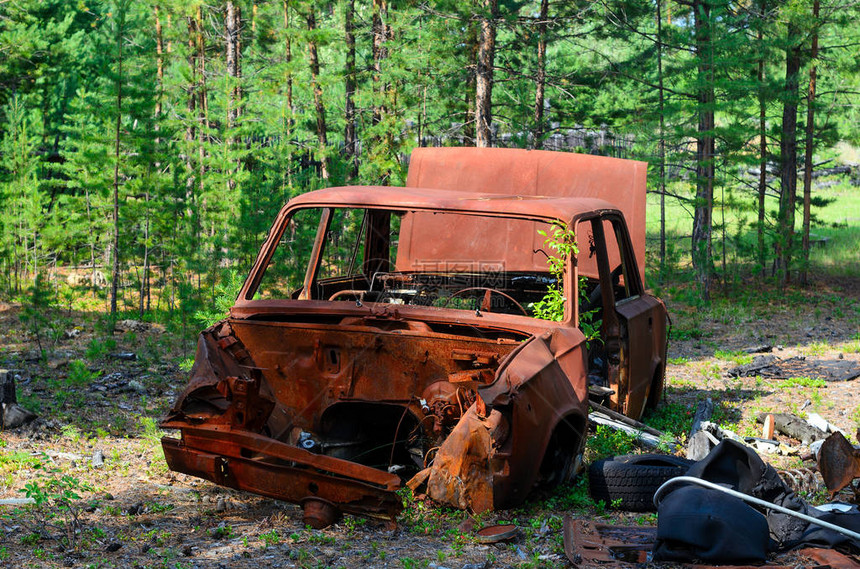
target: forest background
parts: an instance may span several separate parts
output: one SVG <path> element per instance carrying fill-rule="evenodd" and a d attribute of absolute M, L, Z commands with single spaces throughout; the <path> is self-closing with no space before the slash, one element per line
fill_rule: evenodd
<path fill-rule="evenodd" d="M 827 241 L 828 230 L 850 236 L 842 270 L 860 271 L 860 209 L 857 189 L 860 135 L 860 7 L 853 0 L 651 0 L 549 1 L 473 0 L 201 1 L 2 0 L 0 10 L 0 295 L 34 302 L 69 303 L 86 290 L 96 309 L 186 318 L 215 308 L 217 299 L 235 293 L 277 211 L 291 197 L 318 187 L 348 184 L 402 185 L 411 148 L 427 145 L 506 146 L 587 152 L 649 161 L 649 245 L 652 286 L 684 272 L 695 297 L 707 302 L 712 292 L 752 278 L 779 286 L 808 280 L 811 243 Z M 839 195 L 835 216 L 816 215 Z"/>

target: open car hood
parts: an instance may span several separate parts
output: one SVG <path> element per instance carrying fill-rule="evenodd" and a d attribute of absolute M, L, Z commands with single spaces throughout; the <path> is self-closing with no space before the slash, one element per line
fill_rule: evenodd
<path fill-rule="evenodd" d="M 587 198 L 597 198 L 613 204 L 625 217 L 641 277 L 644 283 L 646 175 L 647 162 L 571 153 L 531 150 L 491 148 L 416 148 L 412 154 L 406 186 L 527 197 L 541 196 Z M 433 213 L 417 213 L 404 218 L 401 230 L 401 241 L 397 262 L 398 270 L 410 270 L 429 263 L 457 263 L 457 251 L 441 249 L 438 240 L 426 239 L 426 235 L 457 235 L 458 239 L 443 242 L 455 246 L 464 239 L 477 239 L 491 247 L 503 242 L 503 249 L 486 251 L 485 261 L 496 261 L 500 251 L 533 251 L 541 245 L 535 242 L 535 235 L 510 231 L 508 220 L 500 219 L 482 225 L 480 234 L 476 234 L 471 220 L 462 217 L 458 227 L 452 227 L 451 219 L 434 218 Z M 516 259 L 507 258 L 504 269 L 510 271 L 545 271 L 545 257 L 519 254 Z M 579 243 L 581 251 L 589 244 Z"/>

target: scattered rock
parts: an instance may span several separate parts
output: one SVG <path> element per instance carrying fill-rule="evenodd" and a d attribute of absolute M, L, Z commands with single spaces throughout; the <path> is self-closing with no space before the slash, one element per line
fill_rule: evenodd
<path fill-rule="evenodd" d="M 138 320 L 129 319 L 123 320 L 117 322 L 115 326 L 116 330 L 124 331 L 143 332 L 149 329 L 149 324 Z"/>
<path fill-rule="evenodd" d="M 27 505 L 34 504 L 35 500 L 32 498 L 4 498 L 0 500 L 0 506 L 10 506 Z"/>
<path fill-rule="evenodd" d="M 696 461 L 702 460 L 716 445 L 713 440 L 714 437 L 705 431 L 699 430 L 690 437 L 687 444 L 686 455 L 688 459 Z"/>
<path fill-rule="evenodd" d="M 147 390 L 145 386 L 140 382 L 136 380 L 130 380 L 122 389 L 122 391 L 127 392 L 132 392 L 137 393 L 143 395 L 147 394 Z"/>
<path fill-rule="evenodd" d="M 133 504 L 127 509 L 127 513 L 132 516 L 135 515 L 142 514 L 144 509 L 143 503 L 139 502 Z"/>
<path fill-rule="evenodd" d="M 763 345 L 750 347 L 745 349 L 744 352 L 748 354 L 763 353 L 767 353 L 773 351 L 773 346 L 768 344 Z"/>
<path fill-rule="evenodd" d="M 128 361 L 133 361 L 137 360 L 137 355 L 133 352 L 117 352 L 119 353 L 110 354 L 109 357 L 114 359 Z"/>
<path fill-rule="evenodd" d="M 95 468 L 101 468 L 104 464 L 104 453 L 100 450 L 96 450 L 93 454 L 91 460 L 91 465 Z"/>
<path fill-rule="evenodd" d="M 115 552 L 122 548 L 122 544 L 118 542 L 111 542 L 105 547 L 105 551 L 110 553 Z"/>

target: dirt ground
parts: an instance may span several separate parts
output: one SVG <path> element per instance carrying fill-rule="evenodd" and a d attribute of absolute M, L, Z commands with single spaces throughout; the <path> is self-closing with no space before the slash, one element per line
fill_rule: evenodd
<path fill-rule="evenodd" d="M 254 567 L 430 567 L 456 569 L 500 567 L 568 567 L 562 548 L 561 520 L 565 514 L 623 524 L 655 525 L 656 515 L 612 512 L 587 500 L 585 481 L 539 496 L 518 510 L 473 516 L 411 501 L 394 530 L 381 522 L 348 516 L 324 531 L 303 528 L 299 507 L 231 490 L 167 470 L 158 442 L 160 434 L 156 424 L 186 380 L 178 362 L 192 354 L 193 345 L 162 326 L 125 321 L 114 334 L 106 332 L 98 315 L 70 312 L 55 313 L 54 338 L 42 337 L 43 357 L 32 334 L 23 328 L 20 306 L 0 304 L 0 367 L 18 375 L 19 402 L 40 414 L 40 420 L 26 428 L 0 433 L 0 500 L 24 498 L 27 485 L 42 506 L 0 505 L 0 567 Z M 818 413 L 851 435 L 860 423 L 860 392 L 855 381 L 825 384 L 812 378 L 772 379 L 728 377 L 727 370 L 750 359 L 743 350 L 769 346 L 774 356 L 843 360 L 860 366 L 860 286 L 856 280 L 820 282 L 778 301 L 768 302 L 768 295 L 754 292 L 704 309 L 677 299 L 668 303 L 673 321 L 665 401 L 648 421 L 656 426 L 687 420 L 699 401 L 709 396 L 718 404 L 714 420 L 744 435 L 761 432 L 753 417 L 760 412 Z M 519 536 L 509 542 L 484 546 L 475 539 L 476 528 L 505 521 L 519 525 Z M 804 467 L 799 456 L 764 456 L 779 468 Z M 76 517 L 78 533 L 68 533 Z M 782 439 L 788 446 L 799 447 L 797 441 Z"/>

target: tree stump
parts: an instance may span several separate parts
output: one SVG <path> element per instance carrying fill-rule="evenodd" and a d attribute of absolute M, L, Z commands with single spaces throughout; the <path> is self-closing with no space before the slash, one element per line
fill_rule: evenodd
<path fill-rule="evenodd" d="M 15 383 L 14 380 L 14 375 L 7 370 L 0 370 L 0 404 L 17 404 Z"/>
<path fill-rule="evenodd" d="M 4 429 L 13 429 L 32 421 L 38 416 L 17 405 L 17 400 L 14 374 L 6 370 L 0 370 L 0 425 Z"/>

